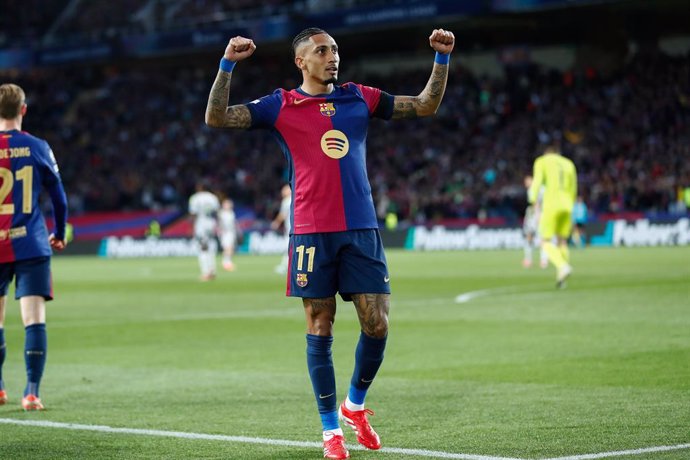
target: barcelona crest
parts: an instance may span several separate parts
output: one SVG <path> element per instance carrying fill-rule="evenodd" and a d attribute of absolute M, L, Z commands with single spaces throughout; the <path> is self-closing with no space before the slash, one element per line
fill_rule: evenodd
<path fill-rule="evenodd" d="M 323 116 L 332 117 L 336 112 L 335 108 L 333 103 L 321 103 L 319 104 L 320 112 Z"/>
<path fill-rule="evenodd" d="M 305 287 L 308 283 L 307 274 L 305 273 L 298 273 L 296 276 L 296 284 L 300 287 Z"/>

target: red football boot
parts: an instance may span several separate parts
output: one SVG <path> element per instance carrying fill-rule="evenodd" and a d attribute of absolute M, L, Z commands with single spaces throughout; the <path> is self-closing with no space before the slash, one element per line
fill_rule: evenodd
<path fill-rule="evenodd" d="M 351 411 L 347 409 L 344 401 L 339 408 L 339 416 L 340 420 L 353 429 L 357 435 L 357 441 L 362 445 L 368 449 L 375 450 L 380 449 L 381 445 L 380 438 L 368 422 L 367 415 L 374 415 L 373 411 L 369 409 L 365 409 L 360 411 Z"/>
<path fill-rule="evenodd" d="M 333 435 L 331 438 L 323 443 L 324 453 L 324 458 L 339 460 L 347 459 L 350 458 L 349 452 L 345 446 L 345 440 L 343 436 L 337 435 Z"/>
<path fill-rule="evenodd" d="M 40 399 L 34 395 L 30 394 L 22 399 L 22 406 L 25 411 L 40 411 L 45 409 Z"/>

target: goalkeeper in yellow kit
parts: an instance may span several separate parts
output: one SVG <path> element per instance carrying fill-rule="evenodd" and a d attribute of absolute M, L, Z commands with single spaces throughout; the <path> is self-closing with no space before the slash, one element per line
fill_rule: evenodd
<path fill-rule="evenodd" d="M 557 268 L 557 288 L 565 288 L 565 281 L 572 272 L 572 268 L 569 261 L 568 239 L 572 230 L 572 211 L 577 195 L 577 178 L 576 169 L 572 161 L 562 156 L 556 146 L 552 145 L 545 149 L 544 153 L 535 160 L 533 170 L 533 180 L 528 192 L 528 201 L 533 205 L 537 200 L 540 188 L 544 185 L 544 194 L 542 200 L 542 212 L 539 223 L 539 231 L 541 235 L 543 249 L 547 254 L 549 261 Z M 553 245 L 554 236 L 557 240 L 557 246 Z"/>

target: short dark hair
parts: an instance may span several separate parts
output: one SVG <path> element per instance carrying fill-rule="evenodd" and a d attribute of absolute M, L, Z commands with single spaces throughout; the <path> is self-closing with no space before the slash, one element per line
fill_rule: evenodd
<path fill-rule="evenodd" d="M 329 34 L 325 30 L 315 27 L 311 27 L 303 30 L 295 36 L 292 42 L 293 55 L 296 56 L 296 51 L 298 46 L 303 42 L 309 39 L 311 36 L 321 34 Z"/>
<path fill-rule="evenodd" d="M 15 84 L 9 83 L 0 85 L 0 118 L 10 120 L 17 118 L 21 113 L 22 106 L 25 104 L 25 94 L 22 88 Z"/>

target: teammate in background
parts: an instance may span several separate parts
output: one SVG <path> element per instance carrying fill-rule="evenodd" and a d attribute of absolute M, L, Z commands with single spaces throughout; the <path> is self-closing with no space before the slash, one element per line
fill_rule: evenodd
<path fill-rule="evenodd" d="M 53 299 L 50 263 L 52 253 L 51 249 L 62 250 L 66 245 L 65 233 L 67 216 L 67 202 L 55 157 L 47 142 L 20 130 L 27 111 L 24 92 L 18 85 L 4 83 L 0 88 L 0 406 L 9 400 L 2 381 L 2 368 L 6 354 L 6 345 L 4 335 L 5 308 L 9 285 L 15 278 L 15 298 L 19 300 L 25 332 L 25 348 L 24 355 L 28 381 L 21 401 L 25 411 L 44 410 L 43 405 L 39 397 L 39 388 L 45 365 L 47 352 L 46 315 L 46 302 Z M 55 226 L 55 232 L 49 236 L 39 204 L 39 198 L 43 187 L 48 191 L 52 203 Z"/>
<path fill-rule="evenodd" d="M 537 201 L 533 204 L 527 206 L 523 221 L 523 232 L 525 239 L 523 250 L 524 255 L 522 265 L 526 268 L 532 267 L 533 251 L 533 247 L 540 247 L 540 265 L 542 269 L 548 267 L 548 258 L 546 253 L 542 247 L 538 231 L 540 210 L 540 205 L 542 193 L 540 192 Z M 532 180 L 532 176 L 526 176 L 524 182 L 526 189 L 529 190 Z"/>
<path fill-rule="evenodd" d="M 290 182 L 293 193 L 287 295 L 302 298 L 307 326 L 307 365 L 323 427 L 324 457 L 334 459 L 350 458 L 338 419 L 355 430 L 358 442 L 369 449 L 380 449 L 380 438 L 370 425 L 367 416 L 374 413 L 364 405 L 366 394 L 382 362 L 387 338 L 390 288 L 388 271 L 366 169 L 366 136 L 370 118 L 414 118 L 434 115 L 440 105 L 446 86 L 450 54 L 454 45 L 454 34 L 442 29 L 433 30 L 428 43 L 437 53 L 428 84 L 418 96 L 393 96 L 379 89 L 354 83 L 337 84 L 340 61 L 338 44 L 325 30 L 310 27 L 299 33 L 293 40 L 294 63 L 302 73 L 302 86 L 291 90 L 280 89 L 251 103 L 228 106 L 232 73 L 236 63 L 249 57 L 257 49 L 252 40 L 238 36 L 230 39 L 209 96 L 205 123 L 216 128 L 270 129 L 279 140 L 290 167 Z M 338 292 L 345 301 L 353 300 L 362 329 L 355 353 L 355 365 L 348 396 L 338 408 L 331 348 Z"/>
<path fill-rule="evenodd" d="M 544 154 L 538 157 L 534 163 L 533 180 L 528 193 L 528 200 L 531 204 L 536 203 L 540 188 L 544 185 L 544 194 L 542 204 L 542 212 L 539 223 L 539 230 L 542 241 L 542 246 L 547 254 L 549 261 L 557 268 L 557 288 L 565 288 L 565 282 L 572 270 L 569 260 L 568 240 L 572 229 L 572 212 L 577 193 L 577 179 L 575 166 L 572 161 L 562 156 L 557 146 L 553 143 L 545 149 Z M 558 247 L 554 245 L 552 240 L 555 235 Z"/>
<path fill-rule="evenodd" d="M 223 252 L 222 259 L 222 265 L 225 270 L 233 272 L 236 268 L 232 260 L 235 251 L 235 247 L 237 239 L 237 229 L 236 216 L 234 210 L 234 204 L 231 199 L 227 198 L 222 200 L 221 209 L 218 214 L 219 232 L 219 238 Z"/>
<path fill-rule="evenodd" d="M 284 226 L 285 250 L 280 264 L 275 267 L 274 271 L 279 274 L 286 274 L 288 269 L 288 256 L 289 240 L 291 228 L 290 221 L 290 210 L 292 201 L 291 190 L 290 186 L 287 184 L 281 188 L 281 197 L 282 197 L 279 211 L 274 219 L 271 223 L 271 229 L 277 231 L 282 224 Z"/>
<path fill-rule="evenodd" d="M 575 246 L 581 248 L 586 245 L 586 232 L 585 228 L 588 218 L 588 210 L 582 196 L 578 196 L 573 209 L 573 219 L 574 225 L 572 239 Z"/>
<path fill-rule="evenodd" d="M 194 237 L 197 241 L 199 245 L 199 249 L 198 259 L 201 272 L 200 281 L 210 281 L 216 278 L 216 262 L 217 246 L 215 237 L 217 229 L 217 222 L 216 217 L 220 208 L 220 204 L 217 196 L 210 192 L 207 186 L 202 182 L 197 183 L 196 192 L 189 198 L 189 213 L 194 217 Z"/>

